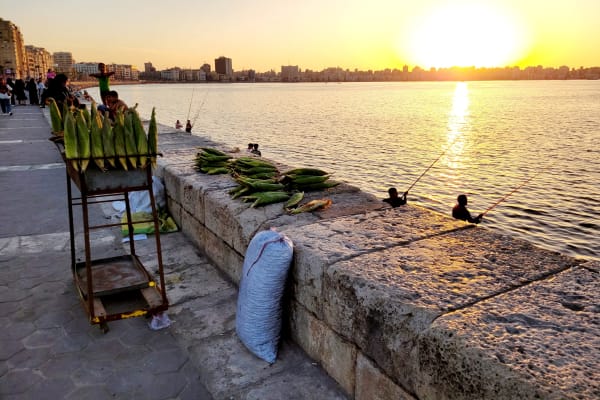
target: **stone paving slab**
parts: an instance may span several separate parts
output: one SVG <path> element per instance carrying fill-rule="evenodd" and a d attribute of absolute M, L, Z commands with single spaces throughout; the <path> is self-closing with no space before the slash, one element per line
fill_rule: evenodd
<path fill-rule="evenodd" d="M 598 379 L 600 339 L 600 307 L 599 298 L 600 276 L 598 272 L 578 266 L 544 279 L 478 303 L 470 307 L 440 316 L 419 338 L 419 366 L 422 378 L 416 385 L 420 398 L 433 398 L 432 390 L 443 391 L 447 399 L 532 399 L 537 398 L 562 399 L 587 399 L 600 398 L 600 384 Z"/>

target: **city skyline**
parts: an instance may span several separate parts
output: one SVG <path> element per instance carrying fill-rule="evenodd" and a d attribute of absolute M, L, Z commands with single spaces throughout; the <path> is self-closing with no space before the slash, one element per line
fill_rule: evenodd
<path fill-rule="evenodd" d="M 101 19 L 81 10 L 81 3 L 66 1 L 48 7 L 43 1 L 25 0 L 13 4 L 0 0 L 4 4 L 2 17 L 18 25 L 27 44 L 45 48 L 50 52 L 69 51 L 78 62 L 102 62 L 133 65 L 142 71 L 144 62 L 152 61 L 159 70 L 173 67 L 196 68 L 223 55 L 232 59 L 234 70 L 253 69 L 259 72 L 279 69 L 284 65 L 297 65 L 304 70 L 321 70 L 332 67 L 354 70 L 378 70 L 417 66 L 425 69 L 456 66 L 499 67 L 511 66 L 592 67 L 600 65 L 600 25 L 595 21 L 600 12 L 600 1 L 576 0 L 567 4 L 550 4 L 544 1 L 491 0 L 487 2 L 426 0 L 418 3 L 402 1 L 376 1 L 368 5 L 354 1 L 308 1 L 291 8 L 288 2 L 260 0 L 253 3 L 233 0 L 200 5 L 187 0 L 176 1 L 166 10 L 164 3 L 153 1 L 120 3 L 110 0 L 103 2 Z M 60 21 L 56 28 L 48 28 L 52 21 Z"/>

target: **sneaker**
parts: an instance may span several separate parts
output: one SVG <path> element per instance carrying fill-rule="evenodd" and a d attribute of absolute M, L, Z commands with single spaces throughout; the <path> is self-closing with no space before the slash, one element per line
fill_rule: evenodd
<path fill-rule="evenodd" d="M 10 113 L 9 111 L 9 116 L 12 116 L 13 115 L 12 110 Z"/>

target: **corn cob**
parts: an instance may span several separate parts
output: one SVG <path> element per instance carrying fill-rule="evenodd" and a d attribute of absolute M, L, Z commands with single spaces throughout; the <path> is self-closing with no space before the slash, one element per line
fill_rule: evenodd
<path fill-rule="evenodd" d="M 287 209 L 295 206 L 299 204 L 299 202 L 303 199 L 304 195 L 304 192 L 295 192 L 289 199 L 285 204 L 283 207 Z"/>
<path fill-rule="evenodd" d="M 290 214 L 296 214 L 304 212 L 308 212 L 313 211 L 319 209 L 324 209 L 329 207 L 333 202 L 329 199 L 319 199 L 317 200 L 313 200 L 308 202 L 297 208 L 290 211 Z"/>
<path fill-rule="evenodd" d="M 62 108 L 61 113 L 63 120 L 63 125 L 65 121 L 65 115 L 70 111 L 71 111 L 69 106 L 68 105 L 66 101 L 62 103 L 64 104 L 63 105 Z"/>
<path fill-rule="evenodd" d="M 296 168 L 298 169 L 294 169 L 284 172 L 283 175 L 328 175 L 328 173 L 320 169 L 314 168 Z"/>
<path fill-rule="evenodd" d="M 251 208 L 254 208 L 258 206 L 281 202 L 287 200 L 291 197 L 286 192 L 278 191 L 266 191 L 264 192 L 259 192 L 243 197 L 244 200 L 254 200 L 253 205 L 252 203 Z"/>
<path fill-rule="evenodd" d="M 122 113 L 117 113 L 115 119 L 115 123 L 113 128 L 115 156 L 117 157 L 120 164 L 124 170 L 128 170 L 127 162 L 125 141 L 124 122 L 124 117 Z"/>
<path fill-rule="evenodd" d="M 214 148 L 204 147 L 200 147 L 200 149 L 209 154 L 219 156 L 226 156 L 227 154 L 219 150 Z M 231 158 L 230 156 L 229 158 Z"/>
<path fill-rule="evenodd" d="M 205 172 L 209 175 L 224 174 L 226 174 L 230 171 L 226 168 L 224 167 L 214 167 L 212 168 L 207 168 Z"/>
<path fill-rule="evenodd" d="M 105 112 L 103 119 L 102 128 L 102 133 L 101 133 L 103 145 L 104 155 L 112 167 L 116 166 L 114 155 L 115 157 L 115 151 L 114 134 L 108 112 Z"/>
<path fill-rule="evenodd" d="M 272 169 L 277 169 L 273 164 L 267 161 L 258 159 L 257 158 L 247 157 L 240 157 L 235 160 L 235 163 L 239 165 L 245 165 L 249 167 L 265 167 L 265 168 L 269 167 Z"/>
<path fill-rule="evenodd" d="M 239 177 L 235 180 L 239 183 L 250 188 L 255 191 L 260 192 L 282 191 L 286 187 L 282 184 L 271 180 L 258 180 L 250 179 Z"/>
<path fill-rule="evenodd" d="M 145 167 L 147 163 L 148 153 L 148 143 L 146 135 L 140 118 L 138 113 L 136 109 L 132 109 L 131 112 L 132 116 L 133 128 L 134 135 L 136 143 L 137 151 L 139 155 L 140 166 Z"/>
<path fill-rule="evenodd" d="M 151 159 L 152 167 L 156 167 L 156 159 L 158 152 L 158 131 L 155 114 L 155 107 L 152 110 L 148 131 L 148 148 Z"/>
<path fill-rule="evenodd" d="M 314 184 L 319 183 L 325 182 L 329 177 L 328 175 L 284 175 L 291 179 L 291 184 L 296 185 Z"/>
<path fill-rule="evenodd" d="M 63 131 L 63 123 L 61 115 L 56 102 L 53 98 L 49 98 L 49 110 L 51 119 L 52 131 L 55 135 L 60 135 Z"/>
<path fill-rule="evenodd" d="M 132 113 L 127 111 L 124 115 L 124 129 L 125 147 L 128 159 L 133 168 L 137 168 L 138 162 L 136 143 L 134 135 L 133 128 Z"/>
<path fill-rule="evenodd" d="M 87 127 L 88 127 L 88 131 L 91 127 L 91 117 L 90 113 L 87 108 L 82 108 L 84 109 L 80 109 L 83 117 Z"/>
<path fill-rule="evenodd" d="M 79 167 L 77 160 L 76 160 L 79 156 L 77 138 L 77 132 L 76 127 L 75 120 L 73 116 L 70 112 L 66 112 L 64 120 L 64 134 L 65 156 L 67 160 L 72 160 L 71 162 L 74 169 L 78 171 Z"/>
<path fill-rule="evenodd" d="M 332 181 L 326 181 L 328 182 L 323 182 L 319 183 L 302 185 L 302 189 L 306 191 L 315 191 L 327 189 L 334 187 L 340 184 L 338 183 L 340 182 Z"/>
<path fill-rule="evenodd" d="M 102 136 L 102 121 L 100 117 L 97 113 L 93 113 L 94 117 L 91 122 L 90 133 L 91 151 L 91 155 L 94 161 L 98 167 L 102 170 L 104 170 L 104 155 Z"/>
<path fill-rule="evenodd" d="M 91 153 L 90 150 L 90 133 L 88 127 L 86 123 L 84 114 L 82 110 L 78 110 L 75 117 L 77 134 L 78 142 L 78 148 L 80 163 L 81 172 L 85 172 L 88 166 Z"/>

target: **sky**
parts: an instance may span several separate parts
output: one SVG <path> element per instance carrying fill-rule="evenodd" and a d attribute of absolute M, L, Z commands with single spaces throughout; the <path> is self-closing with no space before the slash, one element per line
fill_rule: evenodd
<path fill-rule="evenodd" d="M 0 18 L 11 21 L 20 28 L 26 44 L 44 48 L 50 52 L 70 51 L 77 62 L 101 62 L 133 65 L 142 71 L 145 62 L 152 62 L 159 70 L 171 67 L 196 68 L 207 62 L 214 67 L 214 59 L 223 56 L 231 58 L 234 70 L 254 69 L 258 72 L 279 71 L 282 65 L 297 65 L 302 69 L 320 70 L 330 67 L 365 70 L 419 66 L 423 68 L 459 66 L 493 67 L 542 65 L 548 67 L 570 66 L 575 68 L 600 66 L 600 0 L 304 0 L 300 1 L 282 0 L 129 0 L 89 2 L 69 0 L 0 0 Z"/>

